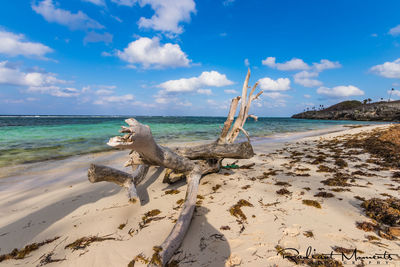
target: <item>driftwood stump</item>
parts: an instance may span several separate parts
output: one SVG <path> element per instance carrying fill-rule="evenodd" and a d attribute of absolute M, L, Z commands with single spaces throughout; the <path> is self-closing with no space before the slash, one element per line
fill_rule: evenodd
<path fill-rule="evenodd" d="M 131 166 L 135 169 L 133 175 L 109 167 L 92 164 L 88 172 L 89 181 L 93 183 L 103 181 L 112 182 L 127 188 L 129 200 L 135 202 L 139 200 L 135 186 L 145 179 L 149 166 L 160 166 L 168 169 L 163 181 L 173 182 L 181 178 L 186 178 L 187 186 L 186 197 L 179 218 L 166 239 L 160 246 L 156 247 L 152 260 L 151 265 L 160 266 L 166 265 L 181 244 L 190 225 L 195 206 L 200 179 L 206 174 L 218 172 L 221 168 L 221 163 L 224 158 L 245 159 L 251 158 L 254 154 L 249 135 L 243 127 L 248 117 L 258 120 L 256 116 L 249 114 L 251 103 L 261 95 L 263 91 L 253 95 L 257 87 L 258 83 L 253 86 L 249 94 L 247 94 L 250 75 L 250 70 L 248 70 L 242 90 L 242 95 L 232 99 L 229 112 L 220 135 L 215 142 L 196 146 L 168 148 L 157 144 L 153 137 L 149 126 L 140 123 L 132 118 L 125 120 L 129 127 L 122 126 L 121 132 L 126 135 L 111 138 L 107 144 L 112 147 L 131 150 L 130 158 L 124 166 Z M 241 130 L 247 138 L 247 142 L 234 143 Z M 240 108 L 239 113 L 235 120 L 235 115 L 240 101 Z M 173 173 L 175 179 L 170 179 Z"/>

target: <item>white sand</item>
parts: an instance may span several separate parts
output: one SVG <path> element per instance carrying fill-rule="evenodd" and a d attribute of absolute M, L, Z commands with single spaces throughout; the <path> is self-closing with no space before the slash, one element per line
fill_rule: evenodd
<path fill-rule="evenodd" d="M 373 177 L 364 177 L 356 183 L 364 185 L 371 181 L 370 187 L 350 187 L 351 192 L 331 192 L 336 196 L 332 198 L 313 197 L 320 187 L 329 188 L 321 183 L 327 174 L 316 172 L 317 166 L 300 162 L 292 166 L 292 171 L 297 168 L 310 168 L 309 177 L 290 176 L 282 165 L 292 160 L 285 153 L 268 154 L 285 147 L 290 147 L 299 151 L 316 149 L 314 140 L 367 131 L 384 125 L 350 129 L 336 128 L 330 133 L 322 136 L 304 137 L 285 137 L 277 143 L 256 141 L 254 145 L 257 156 L 249 160 L 240 160 L 239 165 L 251 162 L 257 163 L 253 169 L 224 171 L 218 174 L 208 175 L 202 179 L 199 194 L 205 197 L 195 214 L 189 231 L 179 252 L 174 258 L 180 261 L 179 266 L 219 266 L 239 264 L 243 266 L 293 266 L 291 262 L 277 255 L 275 246 L 298 248 L 303 255 L 308 246 L 312 246 L 319 253 L 330 253 L 333 246 L 359 249 L 366 255 L 387 252 L 400 254 L 400 242 L 382 239 L 385 248 L 367 242 L 365 236 L 377 234 L 363 232 L 355 227 L 355 221 L 370 221 L 363 213 L 355 196 L 370 197 L 381 197 L 380 192 L 398 196 L 398 192 L 389 189 L 390 179 L 393 170 L 379 172 Z M 8 253 L 14 248 L 22 248 L 28 244 L 59 236 L 58 240 L 44 246 L 28 255 L 25 259 L 2 261 L 1 266 L 35 266 L 39 264 L 41 255 L 54 251 L 53 259 L 66 259 L 61 262 L 51 263 L 47 266 L 126 266 L 137 255 L 141 253 L 148 257 L 152 255 L 152 247 L 161 243 L 169 233 L 179 213 L 176 202 L 185 196 L 185 182 L 179 182 L 173 185 L 162 184 L 163 169 L 152 168 L 147 179 L 137 188 L 142 203 L 128 204 L 124 190 L 113 184 L 104 183 L 92 184 L 88 182 L 86 174 L 89 164 L 94 162 L 121 169 L 128 153 L 123 151 L 94 154 L 25 166 L 23 170 L 13 169 L 19 173 L 0 179 L 0 255 Z M 92 235 L 99 236 L 109 235 L 117 239 L 94 243 L 85 249 L 72 251 L 63 247 L 79 238 Z M 230 207 L 240 199 L 246 199 L 255 207 L 242 207 L 247 219 L 244 230 L 240 233 L 241 226 L 229 212 Z M 138 225 L 144 213 L 154 209 L 160 209 L 163 219 L 152 222 L 140 231 Z M 276 180 L 292 184 L 287 189 L 293 193 L 289 196 L 280 196 L 275 192 L 284 187 L 275 185 Z M 254 179 L 270 168 L 283 171 L 262 180 Z M 321 209 L 303 205 L 302 199 L 316 200 L 322 205 Z M 165 195 L 164 191 L 173 188 L 181 191 L 175 195 Z M 304 231 L 313 231 L 314 238 L 303 236 Z M 349 163 L 348 172 L 353 172 L 355 163 Z M 400 266 L 398 261 L 392 261 L 390 266 Z M 231 230 L 220 230 L 221 226 L 229 226 Z M 222 186 L 214 192 L 213 187 L 218 184 Z M 117 228 L 125 223 L 123 230 Z M 303 187 L 311 187 L 307 192 Z M 251 187 L 242 190 L 247 184 Z M 233 162 L 227 159 L 225 163 Z"/>

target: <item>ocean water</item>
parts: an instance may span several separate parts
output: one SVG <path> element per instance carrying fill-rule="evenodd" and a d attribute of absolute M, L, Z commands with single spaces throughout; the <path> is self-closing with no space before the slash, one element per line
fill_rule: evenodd
<path fill-rule="evenodd" d="M 115 116 L 0 116 L 0 167 L 67 157 L 74 155 L 104 151 L 112 149 L 105 144 L 109 138 L 119 134 L 120 126 L 125 124 L 124 120 L 129 117 Z M 217 137 L 226 118 L 222 117 L 142 117 L 134 117 L 140 122 L 150 126 L 156 140 L 161 143 L 187 142 L 205 140 L 213 140 Z M 260 138 L 283 133 L 301 132 L 326 128 L 336 125 L 353 124 L 371 124 L 371 122 L 339 121 L 311 120 L 302 120 L 287 118 L 259 118 L 258 123 L 250 119 L 246 122 L 245 127 L 252 137 Z"/>

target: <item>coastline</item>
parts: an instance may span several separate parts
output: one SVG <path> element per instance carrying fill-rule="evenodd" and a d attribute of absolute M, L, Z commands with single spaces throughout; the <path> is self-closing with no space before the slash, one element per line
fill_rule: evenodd
<path fill-rule="evenodd" d="M 120 158 L 126 158 L 126 152 L 112 149 L 107 149 L 107 150 L 96 152 L 91 152 L 75 155 L 45 160 L 12 165 L 7 167 L 0 167 L 0 188 L 1 186 L 1 179 L 13 176 L 16 176 L 22 173 L 31 172 L 39 172 L 47 168 L 52 168 L 49 166 L 54 166 L 68 164 L 70 161 L 75 162 L 89 162 L 90 159 L 99 157 L 101 159 L 99 164 L 108 164 L 108 157 L 113 158 L 121 153 Z M 251 142 L 255 145 L 267 143 L 281 143 L 303 138 L 343 131 L 354 125 L 349 124 L 347 125 L 337 125 L 315 130 L 311 130 L 302 132 L 294 132 L 278 133 L 263 137 L 257 137 L 251 138 Z M 171 146 L 171 147 L 176 146 L 197 145 L 215 141 L 211 139 L 209 140 L 202 140 L 187 142 L 178 142 L 160 143 L 160 145 Z M 379 124 L 380 125 L 390 125 L 391 123 Z M 238 141 L 243 141 L 246 139 L 241 139 Z"/>
<path fill-rule="evenodd" d="M 313 196 L 323 186 L 328 193 L 328 187 L 319 182 L 328 174 L 316 172 L 316 168 L 300 162 L 293 164 L 291 171 L 285 171 L 287 164 L 293 160 L 293 151 L 315 153 L 317 143 L 322 140 L 332 140 L 344 135 L 352 135 L 380 128 L 386 128 L 390 125 L 374 125 L 362 127 L 342 129 L 336 128 L 317 132 L 313 131 L 296 135 L 281 136 L 273 142 L 266 140 L 253 143 L 257 155 L 253 159 L 239 161 L 239 165 L 255 163 L 255 168 L 246 170 L 228 170 L 202 178 L 199 194 L 204 197 L 194 216 L 188 235 L 191 239 L 185 239 L 182 248 L 174 258 L 181 261 L 180 266 L 190 266 L 194 262 L 214 266 L 222 266 L 229 263 L 239 262 L 247 266 L 293 266 L 290 262 L 276 253 L 276 246 L 297 248 L 302 253 L 310 246 L 321 252 L 329 252 L 334 245 L 347 248 L 356 247 L 368 255 L 385 250 L 394 251 L 399 247 L 386 240 L 378 241 L 386 245 L 384 248 L 365 242 L 365 233 L 355 228 L 355 222 L 367 220 L 354 196 L 369 198 L 383 193 L 394 194 L 386 185 L 392 174 L 391 170 L 373 172 L 376 177 L 363 177 L 356 181 L 361 187 L 350 187 L 351 191 L 334 192 L 335 197 L 323 199 Z M 41 247 L 22 260 L 8 260 L 1 263 L 6 267 L 19 263 L 28 266 L 37 266 L 41 256 L 53 250 L 55 258 L 66 260 L 54 264 L 62 266 L 125 266 L 137 255 L 151 256 L 154 245 L 163 240 L 170 230 L 179 210 L 176 202 L 184 196 L 184 181 L 171 185 L 163 184 L 159 178 L 164 172 L 159 168 L 151 168 L 148 179 L 137 188 L 142 203 L 132 204 L 127 202 L 124 190 L 114 185 L 106 183 L 90 184 L 86 177 L 88 165 L 93 162 L 121 169 L 128 151 L 110 151 L 39 163 L 26 169 L 22 174 L 0 179 L 0 254 L 8 253 L 14 248 L 21 248 L 28 244 L 60 236 L 54 243 Z M 63 247 L 83 236 L 113 236 L 114 240 L 95 243 L 85 249 L 72 251 Z M 229 209 L 240 199 L 247 199 L 254 207 L 243 207 L 247 220 L 240 225 L 229 213 Z M 154 209 L 160 209 L 162 219 L 152 222 L 142 230 L 137 228 L 143 214 Z M 321 203 L 322 209 L 301 205 L 301 199 L 314 199 Z M 290 191 L 290 195 L 278 195 L 276 191 L 284 188 Z M 175 195 L 166 195 L 165 190 L 174 189 L 180 191 Z M 364 186 L 367 181 L 374 184 L 371 190 Z M 349 163 L 349 172 L 355 170 L 354 163 Z M 314 237 L 310 238 L 303 234 L 310 230 Z M 359 159 L 365 162 L 367 158 L 361 155 Z M 233 160 L 226 160 L 226 165 Z M 282 182 L 284 186 L 275 184 Z M 310 191 L 303 189 L 309 187 Z"/>

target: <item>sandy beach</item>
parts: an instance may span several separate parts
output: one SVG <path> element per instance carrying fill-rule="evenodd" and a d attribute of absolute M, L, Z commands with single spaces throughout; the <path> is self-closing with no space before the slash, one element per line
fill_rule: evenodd
<path fill-rule="evenodd" d="M 255 140 L 253 144 L 256 154 L 252 159 L 236 162 L 239 166 L 256 163 L 248 169 L 224 169 L 218 173 L 205 176 L 201 181 L 197 206 L 190 228 L 181 247 L 171 260 L 180 266 L 292 266 L 297 264 L 288 257 L 296 254 L 295 249 L 303 256 L 310 247 L 313 254 L 324 254 L 337 253 L 331 264 L 378 266 L 400 266 L 400 243 L 394 228 L 385 232 L 366 214 L 361 206 L 363 200 L 374 198 L 382 199 L 399 196 L 399 179 L 395 178 L 398 169 L 388 167 L 384 168 L 371 160 L 371 156 L 360 149 L 341 147 L 342 143 L 360 134 L 392 127 L 388 124 L 358 127 L 338 127 L 315 132 L 266 140 Z M 90 163 L 104 164 L 125 171 L 130 169 L 122 167 L 127 157 L 128 151 L 115 151 L 86 155 L 2 169 L 2 177 L 0 181 L 0 255 L 10 253 L 14 248 L 21 249 L 29 244 L 50 241 L 20 259 L 6 259 L 1 262 L 1 266 L 126 266 L 136 257 L 135 266 L 145 266 L 147 258 L 151 256 L 153 246 L 159 245 L 169 233 L 179 213 L 181 200 L 185 197 L 185 182 L 181 181 L 171 185 L 162 183 L 164 168 L 151 168 L 147 179 L 137 187 L 141 202 L 134 204 L 128 202 L 125 190 L 113 184 L 105 183 L 91 184 L 87 179 L 87 170 Z M 390 254 L 390 259 L 352 259 L 343 261 L 339 254 L 344 250 L 356 249 L 359 257 L 368 257 L 378 254 Z M 363 230 L 362 222 L 369 222 L 373 227 L 367 232 Z M 82 238 L 92 238 L 90 242 L 73 243 Z M 234 160 L 224 160 L 224 165 L 230 164 Z M 347 176 L 337 178 L 338 173 Z"/>

